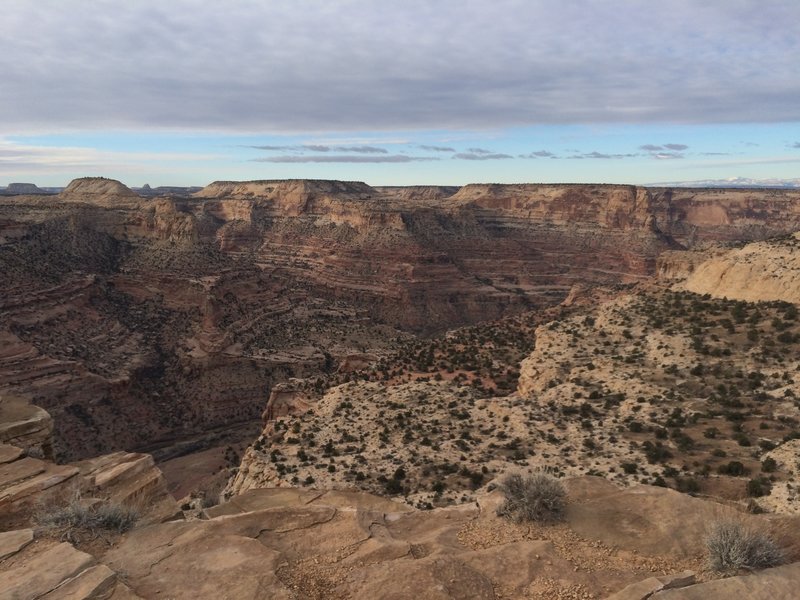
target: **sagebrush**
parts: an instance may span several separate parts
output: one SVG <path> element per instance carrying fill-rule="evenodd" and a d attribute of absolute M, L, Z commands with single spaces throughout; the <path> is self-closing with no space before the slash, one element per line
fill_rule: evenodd
<path fill-rule="evenodd" d="M 506 476 L 500 483 L 499 488 L 505 496 L 505 500 L 498 510 L 498 514 L 519 522 L 531 521 L 538 522 L 549 522 L 556 521 L 562 518 L 566 499 L 566 494 L 563 484 L 551 474 L 545 471 L 537 471 L 527 474 L 513 473 Z"/>
<path fill-rule="evenodd" d="M 139 518 L 139 513 L 136 509 L 114 502 L 106 501 L 93 505 L 85 501 L 79 493 L 75 493 L 65 502 L 60 502 L 53 501 L 40 505 L 34 515 L 35 522 L 42 528 L 69 530 L 79 529 L 92 531 L 103 530 L 122 533 L 131 529 Z"/>
<path fill-rule="evenodd" d="M 785 554 L 782 548 L 766 533 L 745 525 L 736 521 L 720 521 L 712 524 L 706 537 L 706 544 L 709 565 L 713 570 L 721 572 L 732 572 L 741 569 L 761 569 L 777 566 L 785 562 Z"/>

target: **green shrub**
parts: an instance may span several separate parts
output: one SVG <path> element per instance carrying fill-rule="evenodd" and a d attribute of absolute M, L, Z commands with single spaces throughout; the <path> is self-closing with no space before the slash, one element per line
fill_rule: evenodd
<path fill-rule="evenodd" d="M 499 488 L 505 496 L 505 500 L 498 510 L 498 515 L 520 522 L 532 521 L 537 522 L 548 522 L 557 521 L 562 517 L 565 503 L 566 494 L 563 484 L 551 474 L 543 471 L 537 471 L 525 475 L 517 473 L 508 474 L 501 482 Z"/>

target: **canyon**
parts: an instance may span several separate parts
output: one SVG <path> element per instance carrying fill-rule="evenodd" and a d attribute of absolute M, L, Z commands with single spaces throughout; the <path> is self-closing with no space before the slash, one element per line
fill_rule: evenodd
<path fill-rule="evenodd" d="M 800 227 L 800 191 L 787 189 L 705 189 L 563 184 L 372 187 L 360 182 L 305 180 L 215 182 L 201 189 L 166 188 L 141 195 L 114 180 L 84 177 L 55 195 L 9 195 L 0 202 L 0 444 L 0 515 L 15 532 L 0 563 L 23 590 L 37 564 L 52 554 L 72 566 L 43 595 L 66 585 L 95 587 L 96 597 L 207 597 L 230 584 L 247 597 L 370 597 L 405 573 L 442 597 L 569 598 L 722 597 L 758 576 L 720 580 L 702 564 L 703 521 L 726 513 L 777 531 L 792 531 L 800 514 L 797 461 L 800 438 L 800 320 L 797 316 L 797 238 Z M 25 534 L 36 502 L 75 487 L 101 502 L 145 502 L 144 525 L 103 547 L 79 540 L 74 549 Z M 512 524 L 496 515 L 501 477 L 521 469 L 546 469 L 566 481 L 569 498 L 566 522 L 553 530 Z M 242 559 L 201 590 L 189 576 L 189 555 L 209 562 L 228 550 Z M 518 554 L 546 564 L 511 579 L 502 565 Z M 796 562 L 764 574 L 777 587 L 793 577 Z M 633 515 L 624 533 L 612 525 L 623 514 Z M 788 558 L 797 560 L 796 538 L 787 535 Z M 689 526 L 681 522 L 688 510 L 704 516 Z M 250 577 L 254 564 L 268 564 L 263 577 Z"/>
<path fill-rule="evenodd" d="M 5 284 L 0 292 L 2 349 L 0 359 L 0 392 L 24 394 L 54 416 L 58 456 L 71 460 L 122 448 L 156 448 L 172 438 L 257 422 L 274 384 L 289 378 L 334 373 L 353 356 L 385 356 L 393 340 L 411 334 L 430 334 L 559 304 L 575 285 L 613 285 L 641 281 L 654 273 L 659 255 L 666 250 L 697 248 L 715 242 L 759 240 L 800 229 L 799 192 L 790 190 L 725 190 L 651 189 L 610 185 L 469 185 L 462 188 L 374 188 L 358 182 L 304 181 L 215 182 L 193 195 L 143 198 L 116 181 L 99 178 L 76 179 L 58 196 L 10 196 L 0 200 L 0 266 Z"/>

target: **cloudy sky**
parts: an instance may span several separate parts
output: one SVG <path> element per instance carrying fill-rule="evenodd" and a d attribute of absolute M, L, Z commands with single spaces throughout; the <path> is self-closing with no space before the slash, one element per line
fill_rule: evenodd
<path fill-rule="evenodd" d="M 299 177 L 354 179 L 376 184 L 560 181 L 650 183 L 730 178 L 799 178 L 800 166 L 800 0 L 474 0 L 230 0 L 214 2 L 203 0 L 3 0 L 0 42 L 0 186 L 16 180 L 61 186 L 76 176 L 101 175 L 118 178 L 130 185 L 203 185 L 215 179 L 254 179 Z"/>

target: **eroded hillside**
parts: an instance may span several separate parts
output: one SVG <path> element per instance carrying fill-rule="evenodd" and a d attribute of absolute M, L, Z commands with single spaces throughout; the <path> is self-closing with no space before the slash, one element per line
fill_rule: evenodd
<path fill-rule="evenodd" d="M 487 392 L 481 383 L 448 376 L 473 354 L 440 361 L 440 376 L 393 381 L 353 382 L 331 389 L 319 402 L 308 402 L 308 411 L 274 416 L 257 442 L 248 451 L 229 491 L 277 485 L 355 487 L 401 497 L 420 507 L 467 501 L 474 491 L 506 471 L 524 467 L 548 468 L 571 475 L 594 474 L 625 483 L 640 482 L 718 497 L 778 512 L 800 512 L 795 463 L 800 426 L 800 382 L 796 375 L 800 359 L 800 323 L 795 305 L 781 302 L 761 304 L 719 300 L 684 292 L 641 290 L 580 314 L 554 321 L 535 329 L 535 348 L 521 364 L 518 391 L 501 397 Z"/>
<path fill-rule="evenodd" d="M 317 376 L 325 384 L 344 380 L 334 373 L 365 362 L 399 376 L 389 357 L 403 357 L 409 333 L 441 332 L 452 327 L 480 323 L 554 305 L 565 299 L 574 285 L 610 285 L 641 280 L 652 274 L 661 251 L 715 241 L 759 239 L 800 228 L 794 191 L 660 190 L 608 185 L 475 185 L 462 188 L 374 188 L 359 182 L 303 181 L 216 182 L 192 196 L 140 197 L 115 180 L 88 178 L 75 181 L 58 196 L 8 196 L 0 201 L 0 270 L 4 276 L 0 320 L 0 390 L 27 395 L 55 415 L 57 451 L 64 457 L 76 458 L 120 447 L 156 448 L 178 438 L 210 431 L 233 431 L 256 423 L 274 384 L 291 378 Z M 516 357 L 496 362 L 479 383 L 505 392 L 514 387 Z M 460 374 L 463 380 L 482 370 L 476 365 Z"/>

